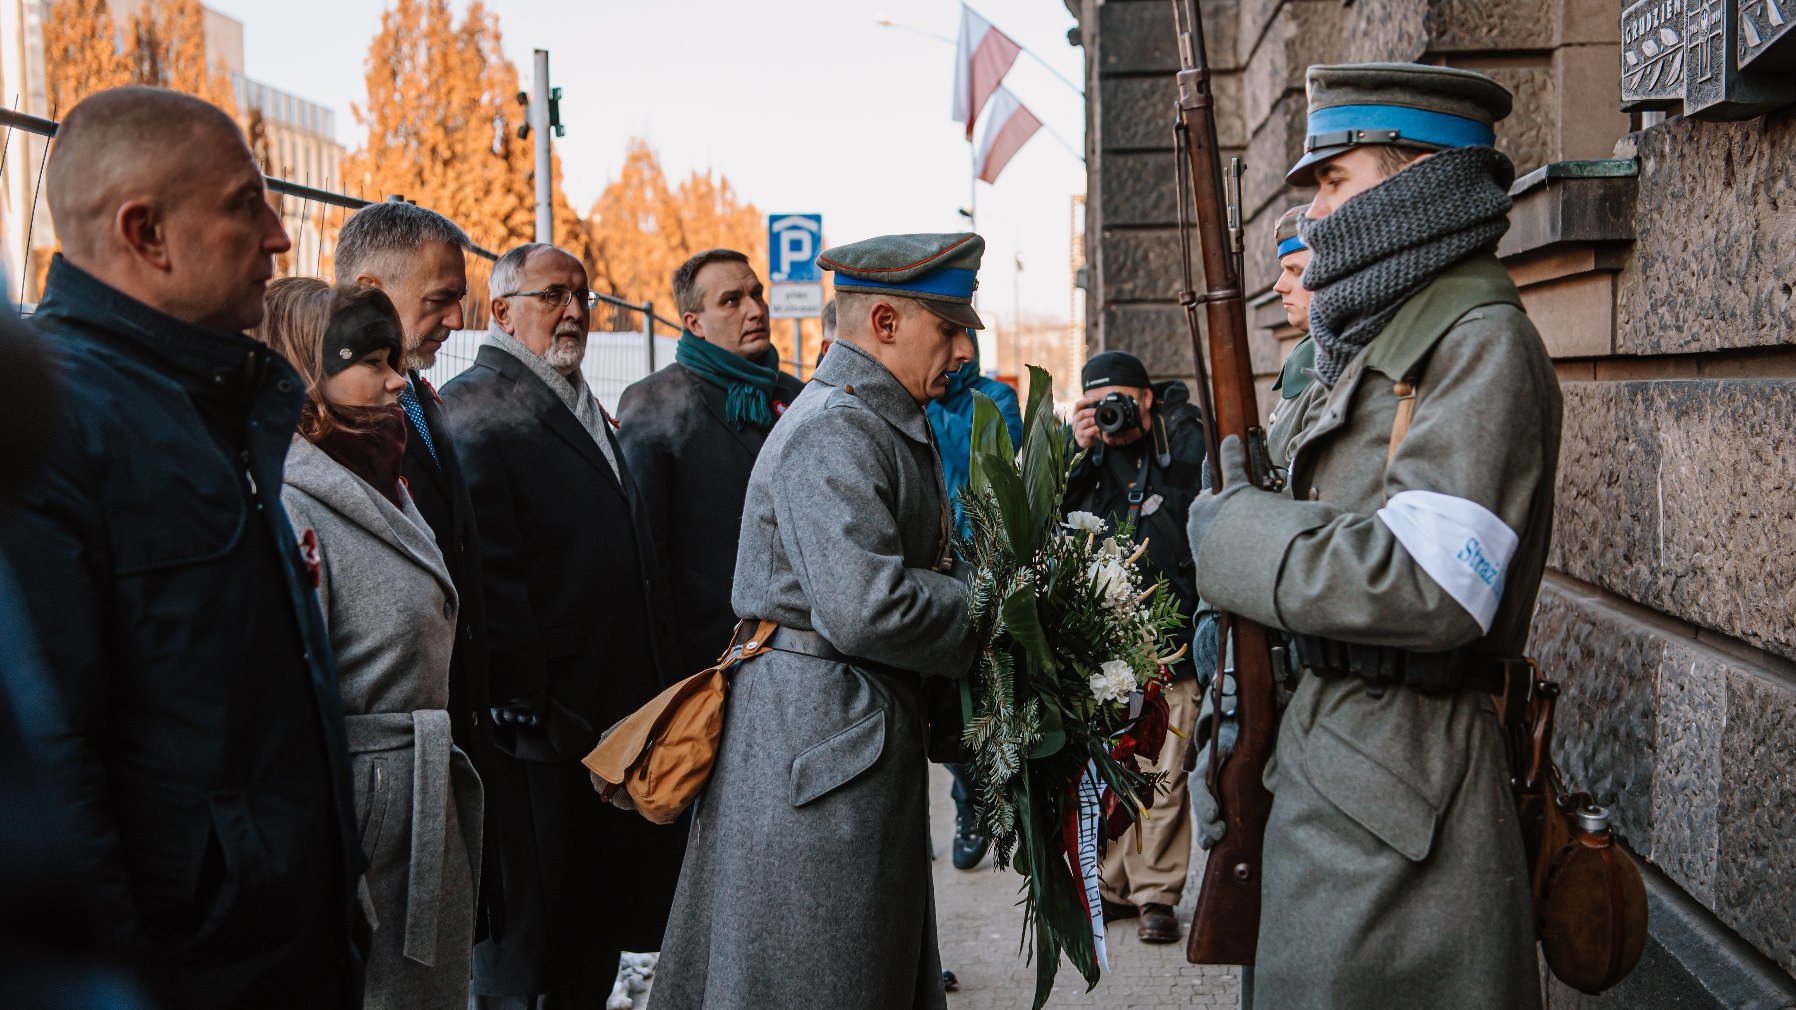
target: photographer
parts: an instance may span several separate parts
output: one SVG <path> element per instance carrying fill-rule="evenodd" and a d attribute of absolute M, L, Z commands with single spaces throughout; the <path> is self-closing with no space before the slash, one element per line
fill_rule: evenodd
<path fill-rule="evenodd" d="M 1072 417 L 1071 437 L 1087 455 L 1070 474 L 1065 509 L 1102 516 L 1111 532 L 1126 522 L 1133 525 L 1135 542 L 1147 541 L 1147 551 L 1141 563 L 1144 580 L 1164 574 L 1184 613 L 1191 616 L 1198 605 L 1185 529 L 1189 506 L 1199 492 L 1205 447 L 1201 420 L 1183 381 L 1151 382 L 1142 361 L 1125 352 L 1109 351 L 1090 358 L 1082 372 L 1082 396 Z M 1140 938 L 1147 943 L 1177 942 L 1181 933 L 1173 909 L 1181 898 L 1191 850 L 1189 799 L 1182 770 L 1188 741 L 1172 735 L 1152 769 L 1168 772 L 1169 792 L 1156 797 L 1152 817 L 1111 846 L 1100 869 L 1106 920 L 1140 917 Z M 1195 721 L 1197 690 L 1189 651 L 1172 669 L 1174 679 L 1167 692 L 1173 726 L 1188 727 Z M 1189 624 L 1177 644 L 1190 644 Z"/>

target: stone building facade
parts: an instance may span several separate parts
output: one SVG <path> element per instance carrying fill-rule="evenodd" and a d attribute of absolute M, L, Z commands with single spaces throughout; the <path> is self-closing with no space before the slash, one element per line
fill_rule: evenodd
<path fill-rule="evenodd" d="M 1269 382 L 1290 339 L 1275 296 L 1271 228 L 1282 211 L 1309 198 L 1281 181 L 1304 143 L 1306 66 L 1320 62 L 1411 60 L 1485 71 L 1516 93 L 1516 112 L 1498 127 L 1498 144 L 1518 165 L 1512 226 L 1499 250 L 1557 364 L 1566 405 L 1554 543 L 1530 650 L 1565 688 L 1558 732 L 1560 762 L 1573 781 L 1597 792 L 1648 873 L 1654 937 L 1636 974 L 1602 998 L 1553 987 L 1551 1007 L 1796 1007 L 1796 422 L 1796 89 L 1796 5 L 1784 0 L 1646 0 L 1625 13 L 1619 0 L 1203 0 L 1222 146 L 1245 159 L 1246 268 L 1256 371 Z M 1133 350 L 1159 375 L 1189 375 L 1192 351 L 1175 293 L 1181 288 L 1172 133 L 1177 62 L 1172 0 L 1070 0 L 1087 63 L 1086 309 L 1091 347 Z M 1634 108 L 1622 112 L 1623 67 Z"/>

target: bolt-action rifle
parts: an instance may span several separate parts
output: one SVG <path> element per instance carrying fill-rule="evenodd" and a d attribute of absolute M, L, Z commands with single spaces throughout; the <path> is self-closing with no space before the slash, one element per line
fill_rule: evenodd
<path fill-rule="evenodd" d="M 1240 162 L 1235 158 L 1225 167 L 1219 150 L 1199 0 L 1173 0 L 1181 61 L 1176 131 L 1180 184 L 1178 199 L 1185 282 L 1181 294 L 1192 342 L 1200 408 L 1204 411 L 1211 487 L 1221 487 L 1217 444 L 1229 434 L 1242 437 L 1255 484 L 1270 491 L 1282 488 L 1267 455 L 1251 365 L 1241 266 Z M 1234 746 L 1225 755 L 1212 739 L 1207 779 L 1225 825 L 1225 836 L 1210 850 L 1188 940 L 1187 958 L 1192 963 L 1253 965 L 1260 915 L 1262 845 L 1272 798 L 1261 780 L 1276 734 L 1274 665 L 1269 636 L 1263 625 L 1226 613 L 1220 618 L 1220 669 L 1211 686 L 1219 719 L 1224 712 L 1224 675 L 1236 681 L 1235 717 L 1239 726 Z M 1191 231 L 1196 233 L 1206 291 L 1198 295 L 1191 280 Z M 1200 303 L 1207 325 L 1209 369 L 1198 320 Z M 1196 214 L 1189 230 L 1184 219 L 1187 192 Z"/>

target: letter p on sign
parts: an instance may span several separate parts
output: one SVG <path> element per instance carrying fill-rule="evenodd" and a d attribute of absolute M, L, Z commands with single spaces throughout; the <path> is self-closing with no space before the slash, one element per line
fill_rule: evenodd
<path fill-rule="evenodd" d="M 821 243 L 821 214 L 789 214 L 769 217 L 769 261 L 771 274 L 770 281 L 774 283 L 812 283 L 821 281 L 821 273 L 815 262 Z"/>

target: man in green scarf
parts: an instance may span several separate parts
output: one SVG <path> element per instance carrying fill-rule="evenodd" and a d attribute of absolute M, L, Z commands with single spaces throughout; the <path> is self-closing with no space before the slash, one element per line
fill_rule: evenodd
<path fill-rule="evenodd" d="M 659 558 L 674 596 L 671 602 L 684 675 L 705 668 L 724 650 L 735 622 L 730 600 L 741 514 L 749 476 L 768 431 L 803 387 L 795 377 L 779 370 L 779 358 L 771 343 L 770 316 L 762 285 L 744 253 L 716 248 L 693 256 L 673 274 L 672 284 L 683 327 L 674 362 L 627 388 L 619 403 L 619 440 L 636 483 Z"/>

